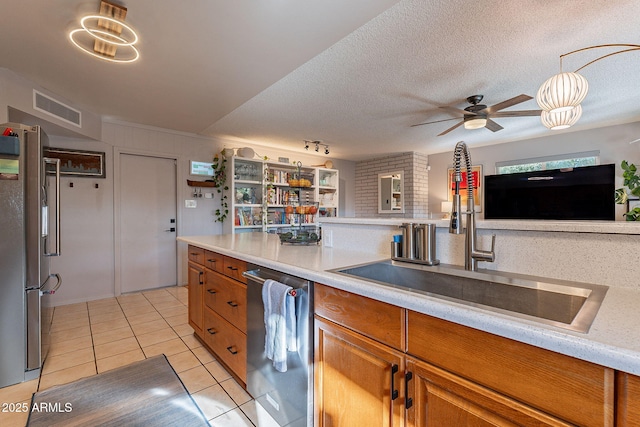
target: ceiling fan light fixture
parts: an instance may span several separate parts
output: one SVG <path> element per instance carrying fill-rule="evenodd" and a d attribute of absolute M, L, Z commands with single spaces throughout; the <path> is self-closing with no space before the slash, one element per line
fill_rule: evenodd
<path fill-rule="evenodd" d="M 537 93 L 536 100 L 542 110 L 551 113 L 558 113 L 571 110 L 581 104 L 588 92 L 588 83 L 585 77 L 575 72 L 562 72 L 546 80 L 540 87 Z"/>
<path fill-rule="evenodd" d="M 552 130 L 560 130 L 568 128 L 574 125 L 580 118 L 582 114 L 582 109 L 581 105 L 577 105 L 577 106 L 569 110 L 558 112 L 548 112 L 543 110 L 540 117 L 544 126 Z"/>
<path fill-rule="evenodd" d="M 469 130 L 478 129 L 485 127 L 487 123 L 487 118 L 485 117 L 474 117 L 467 119 L 465 117 L 464 124 L 464 128 Z"/>

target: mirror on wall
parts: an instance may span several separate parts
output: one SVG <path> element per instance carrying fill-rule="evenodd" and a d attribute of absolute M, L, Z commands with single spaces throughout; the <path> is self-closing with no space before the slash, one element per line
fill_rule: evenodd
<path fill-rule="evenodd" d="M 378 213 L 404 213 L 404 193 L 403 172 L 401 171 L 378 174 Z"/>

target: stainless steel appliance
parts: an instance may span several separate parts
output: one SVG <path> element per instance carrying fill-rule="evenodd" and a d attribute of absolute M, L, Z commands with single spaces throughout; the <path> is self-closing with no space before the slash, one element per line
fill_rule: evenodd
<path fill-rule="evenodd" d="M 48 159 L 43 156 L 43 147 L 48 145 L 48 137 L 39 127 L 8 123 L 0 126 L 0 202 L 0 308 L 0 388 L 38 377 L 48 348 L 48 336 L 52 310 L 49 298 L 62 283 L 59 275 L 50 273 L 49 257 L 60 255 L 60 164 L 58 159 Z M 51 170 L 52 178 L 47 178 L 47 170 Z"/>
<path fill-rule="evenodd" d="M 279 426 L 298 427 L 313 426 L 313 323 L 312 282 L 255 265 L 250 265 L 244 275 L 248 278 L 247 301 L 247 389 L 259 406 L 258 410 L 264 410 Z M 277 371 L 265 354 L 265 336 L 264 305 L 262 299 L 262 287 L 266 279 L 271 279 L 292 287 L 295 292 L 295 300 L 298 352 L 288 352 L 286 373 Z"/>

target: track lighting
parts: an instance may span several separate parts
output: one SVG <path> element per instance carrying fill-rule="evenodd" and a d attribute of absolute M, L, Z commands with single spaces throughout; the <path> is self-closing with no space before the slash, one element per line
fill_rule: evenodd
<path fill-rule="evenodd" d="M 324 154 L 327 155 L 330 153 L 329 147 L 327 144 L 323 144 L 321 140 L 304 140 L 304 146 L 305 150 L 309 150 L 310 144 L 315 144 L 315 152 L 320 152 L 320 147 L 323 146 L 324 148 Z"/>

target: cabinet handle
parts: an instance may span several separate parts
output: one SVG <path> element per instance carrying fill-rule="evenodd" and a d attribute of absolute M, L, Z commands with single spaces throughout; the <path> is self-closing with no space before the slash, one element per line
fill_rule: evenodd
<path fill-rule="evenodd" d="M 238 353 L 238 351 L 234 349 L 234 346 L 230 346 L 228 347 L 227 348 L 227 349 L 230 353 L 234 355 Z"/>
<path fill-rule="evenodd" d="M 207 261 L 211 263 L 216 263 L 216 259 L 208 259 Z"/>
<path fill-rule="evenodd" d="M 229 301 L 226 303 L 232 307 L 237 307 L 238 305 L 239 304 L 233 301 Z"/>
<path fill-rule="evenodd" d="M 204 272 L 199 272 L 199 284 L 202 285 L 204 284 L 203 278 Z"/>
<path fill-rule="evenodd" d="M 191 253 L 190 255 L 194 257 L 196 257 L 200 254 L 198 253 Z"/>
<path fill-rule="evenodd" d="M 409 397 L 409 381 L 413 379 L 413 375 L 410 371 L 405 374 L 405 409 L 410 409 L 413 405 L 413 399 Z"/>
<path fill-rule="evenodd" d="M 208 289 L 207 292 L 211 294 L 216 294 L 217 292 L 216 290 L 212 289 Z"/>
<path fill-rule="evenodd" d="M 398 372 L 399 368 L 397 364 L 393 364 L 391 370 L 391 400 L 394 400 L 398 398 L 398 390 L 395 389 L 395 374 Z"/>
<path fill-rule="evenodd" d="M 207 328 L 208 333 L 212 335 L 216 334 L 218 332 L 217 330 L 213 328 L 209 328 L 208 330 Z"/>
<path fill-rule="evenodd" d="M 227 268 L 233 271 L 237 271 L 238 269 L 237 267 L 229 266 Z"/>

